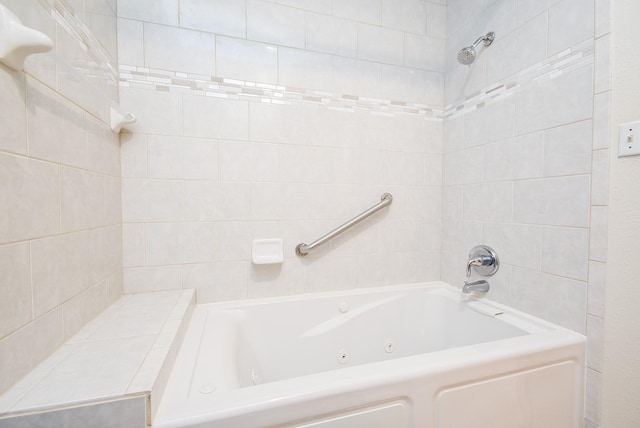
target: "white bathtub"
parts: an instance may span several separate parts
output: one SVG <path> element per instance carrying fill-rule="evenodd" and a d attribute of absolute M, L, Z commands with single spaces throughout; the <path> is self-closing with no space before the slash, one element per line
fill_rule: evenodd
<path fill-rule="evenodd" d="M 197 307 L 154 421 L 154 427 L 229 427 L 400 428 L 404 427 L 445 428 L 578 428 L 583 426 L 583 392 L 585 340 L 583 336 L 488 300 L 463 297 L 457 289 L 440 282 L 283 298 L 201 305 Z"/>

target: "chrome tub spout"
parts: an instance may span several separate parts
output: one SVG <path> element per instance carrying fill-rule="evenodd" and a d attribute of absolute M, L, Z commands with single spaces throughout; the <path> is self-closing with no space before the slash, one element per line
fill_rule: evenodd
<path fill-rule="evenodd" d="M 488 292 L 490 287 L 488 282 L 485 280 L 478 280 L 480 281 L 470 282 L 465 281 L 462 291 L 464 293 L 470 293 L 475 291 L 480 292 Z"/>

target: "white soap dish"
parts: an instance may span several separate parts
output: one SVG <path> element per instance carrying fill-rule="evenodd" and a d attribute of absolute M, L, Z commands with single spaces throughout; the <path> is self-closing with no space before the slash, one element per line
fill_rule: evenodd
<path fill-rule="evenodd" d="M 279 238 L 275 238 L 273 239 L 259 239 L 253 240 L 252 251 L 252 262 L 257 265 L 268 264 L 275 264 L 282 263 L 284 259 L 283 254 L 283 241 Z"/>

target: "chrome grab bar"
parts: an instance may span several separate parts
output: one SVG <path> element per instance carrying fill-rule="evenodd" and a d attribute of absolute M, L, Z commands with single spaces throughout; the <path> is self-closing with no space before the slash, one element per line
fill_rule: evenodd
<path fill-rule="evenodd" d="M 296 246 L 296 254 L 299 256 L 305 256 L 310 252 L 359 223 L 376 212 L 385 207 L 391 205 L 393 198 L 390 193 L 384 193 L 381 197 L 381 201 L 377 204 L 329 232 L 309 245 L 302 243 Z"/>

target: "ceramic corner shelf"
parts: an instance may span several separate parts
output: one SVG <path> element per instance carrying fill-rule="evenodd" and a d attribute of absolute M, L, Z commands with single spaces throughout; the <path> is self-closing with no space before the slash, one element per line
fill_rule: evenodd
<path fill-rule="evenodd" d="M 41 53 L 49 51 L 53 48 L 53 43 L 49 37 L 38 31 L 25 26 L 21 22 L 16 15 L 0 4 L 0 62 L 15 70 L 22 70 L 24 67 L 24 62 L 27 57 L 32 54 Z"/>
<path fill-rule="evenodd" d="M 110 110 L 110 125 L 113 132 L 118 133 L 122 130 L 123 126 L 134 123 L 136 121 L 136 117 L 131 113 L 122 113 L 118 111 L 112 107 Z"/>

